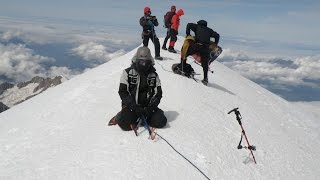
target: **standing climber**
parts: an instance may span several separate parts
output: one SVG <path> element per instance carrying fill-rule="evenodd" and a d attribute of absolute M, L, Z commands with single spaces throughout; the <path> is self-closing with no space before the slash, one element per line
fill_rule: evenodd
<path fill-rule="evenodd" d="M 163 59 L 160 55 L 160 43 L 158 38 L 156 35 L 154 27 L 157 26 L 158 26 L 158 22 L 156 16 L 151 16 L 151 10 L 149 7 L 145 7 L 144 10 L 144 16 L 140 18 L 140 25 L 141 25 L 143 29 L 142 36 L 143 41 L 143 45 L 147 47 L 149 42 L 149 40 L 150 38 L 153 43 L 155 48 L 155 59 L 159 60 L 163 60 Z"/>
<path fill-rule="evenodd" d="M 167 50 L 167 42 L 171 35 L 170 32 L 172 23 L 171 25 L 172 16 L 173 17 L 175 15 L 176 11 L 176 7 L 177 6 L 173 5 L 171 6 L 171 10 L 167 12 L 164 16 L 164 26 L 167 30 L 167 33 L 163 43 L 162 48 L 163 50 Z"/>

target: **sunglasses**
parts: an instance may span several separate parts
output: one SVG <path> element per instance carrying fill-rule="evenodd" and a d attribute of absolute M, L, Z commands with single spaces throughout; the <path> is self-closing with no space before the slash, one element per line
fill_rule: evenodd
<path fill-rule="evenodd" d="M 142 66 L 146 66 L 151 64 L 151 61 L 147 59 L 137 59 L 138 64 Z"/>

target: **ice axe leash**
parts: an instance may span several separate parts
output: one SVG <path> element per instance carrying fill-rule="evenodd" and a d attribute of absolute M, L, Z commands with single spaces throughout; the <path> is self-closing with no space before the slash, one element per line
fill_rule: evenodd
<path fill-rule="evenodd" d="M 241 136 L 241 138 L 237 148 L 240 149 L 244 148 L 250 150 L 252 156 L 255 163 L 256 164 L 257 164 L 253 152 L 254 151 L 256 150 L 256 147 L 252 145 L 250 145 L 250 144 L 247 137 L 241 121 L 242 117 L 240 113 L 239 108 L 235 108 L 231 110 L 227 113 L 229 114 L 233 112 L 235 113 L 236 117 L 237 120 L 240 126 L 242 131 Z M 247 143 L 247 146 L 242 146 L 241 144 L 243 136 L 244 136 Z"/>

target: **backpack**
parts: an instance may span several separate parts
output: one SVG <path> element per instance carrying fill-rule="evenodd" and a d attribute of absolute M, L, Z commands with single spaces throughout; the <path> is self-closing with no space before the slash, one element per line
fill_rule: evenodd
<path fill-rule="evenodd" d="M 182 75 L 188 77 L 192 77 L 194 74 L 195 73 L 194 70 L 190 64 L 186 63 L 183 64 L 183 67 L 181 63 L 176 63 L 178 64 L 173 64 L 172 66 L 172 70 L 174 73 Z"/>
<path fill-rule="evenodd" d="M 164 24 L 165 28 L 170 28 L 171 22 L 171 20 L 175 13 L 170 11 L 168 12 L 164 15 Z"/>

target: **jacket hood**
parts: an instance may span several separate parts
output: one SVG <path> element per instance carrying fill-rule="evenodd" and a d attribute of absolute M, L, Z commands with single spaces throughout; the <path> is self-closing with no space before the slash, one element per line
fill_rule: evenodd
<path fill-rule="evenodd" d="M 147 59 L 151 61 L 152 63 L 150 64 L 154 65 L 155 64 L 154 59 L 151 54 L 150 49 L 148 47 L 142 46 L 144 47 L 139 47 L 136 53 L 133 57 L 132 59 L 132 63 L 137 63 L 135 62 L 139 59 Z"/>
<path fill-rule="evenodd" d="M 203 20 L 200 20 L 196 23 L 199 25 L 206 26 L 207 28 L 207 21 Z"/>
<path fill-rule="evenodd" d="M 175 13 L 179 16 L 180 16 L 184 15 L 184 11 L 181 9 L 180 9 Z"/>

